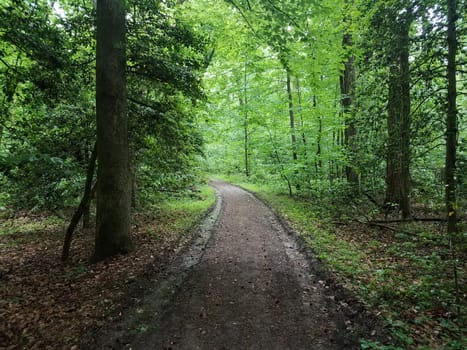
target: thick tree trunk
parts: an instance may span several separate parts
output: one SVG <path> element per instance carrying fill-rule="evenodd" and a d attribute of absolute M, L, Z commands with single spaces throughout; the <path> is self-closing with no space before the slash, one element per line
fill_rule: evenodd
<path fill-rule="evenodd" d="M 125 41 L 125 9 L 123 0 L 98 0 L 97 4 L 96 97 L 98 148 L 98 173 L 97 206 L 97 229 L 95 243 L 95 250 L 93 260 L 97 261 L 116 254 L 129 252 L 133 247 L 130 235 L 131 177 L 129 163 L 129 152 L 126 105 L 126 79 L 125 72 L 126 68 Z"/>
<path fill-rule="evenodd" d="M 457 40 L 456 36 L 457 0 L 448 0 L 448 29 L 447 33 L 448 51 L 447 77 L 448 83 L 448 101 L 446 121 L 446 147 L 445 170 L 445 196 L 447 216 L 447 229 L 449 234 L 453 234 L 457 231 L 456 222 L 457 224 L 456 195 L 456 177 L 455 179 L 456 167 L 457 135 L 457 114 L 456 99 L 457 95 L 456 86 L 456 62 Z"/>
<path fill-rule="evenodd" d="M 387 120 L 388 136 L 388 142 L 386 172 L 386 194 L 385 203 L 388 210 L 393 205 L 397 206 L 401 213 L 403 218 L 410 218 L 410 103 L 409 51 L 409 36 L 410 20 L 404 19 L 398 25 L 398 41 L 394 49 L 394 54 L 389 73 L 388 114 Z"/>

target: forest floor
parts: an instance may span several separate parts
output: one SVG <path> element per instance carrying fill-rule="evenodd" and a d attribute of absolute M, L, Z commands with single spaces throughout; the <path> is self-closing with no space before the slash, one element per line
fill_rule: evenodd
<path fill-rule="evenodd" d="M 120 256 L 95 264 L 89 262 L 93 249 L 94 229 L 82 229 L 75 233 L 69 261 L 62 264 L 60 257 L 64 232 L 67 222 L 63 219 L 48 213 L 35 215 L 27 213 L 4 217 L 0 221 L 0 349 L 86 349 L 80 345 L 87 339 L 86 335 L 115 322 L 121 317 L 127 307 L 131 307 L 147 282 L 166 268 L 192 239 L 193 228 L 215 202 L 214 190 L 206 186 L 186 197 L 171 199 L 167 201 L 157 200 L 157 204 L 135 214 L 133 218 L 132 238 L 137 248 L 128 255 Z"/>
<path fill-rule="evenodd" d="M 110 330 L 101 334 L 88 345 L 98 348 L 157 349 L 360 349 L 360 338 L 384 338 L 385 331 L 375 317 L 333 282 L 310 251 L 304 253 L 293 236 L 269 208 L 250 193 L 235 186 L 215 181 L 214 185 L 222 197 L 222 209 L 210 239 L 206 239 L 206 248 L 198 249 L 197 254 L 189 250 L 180 262 L 199 258 L 199 263 L 181 269 L 188 272 L 183 282 L 177 281 L 168 286 L 160 281 L 147 286 L 149 292 L 138 305 Z M 173 272 L 180 273 L 180 267 Z M 167 300 L 161 304 L 160 298 Z"/>
<path fill-rule="evenodd" d="M 73 243 L 71 259 L 65 265 L 59 261 L 65 221 L 50 215 L 16 215 L 0 219 L 0 349 L 197 349 L 258 349 L 266 346 L 272 349 L 405 349 L 464 349 L 462 319 L 456 318 L 452 289 L 452 264 L 447 255 L 449 244 L 433 226 L 423 223 L 383 224 L 390 227 L 367 226 L 362 222 L 327 217 L 325 212 L 332 212 L 323 201 L 315 202 L 261 191 L 261 197 L 277 210 L 277 215 L 250 193 L 220 181 L 215 185 L 222 196 L 215 207 L 213 190 L 206 188 L 185 198 L 173 198 L 165 204 L 155 205 L 135 215 L 132 236 L 137 248 L 133 253 L 95 264 L 89 262 L 93 244 L 94 230 L 79 230 Z M 460 258 L 459 271 L 460 286 L 464 286 L 465 266 Z M 465 305 L 465 294 L 461 294 L 460 305 Z M 200 229 L 192 229 L 204 218 Z M 219 219 L 211 230 L 219 209 Z M 206 212 L 210 207 L 214 208 L 207 217 Z"/>

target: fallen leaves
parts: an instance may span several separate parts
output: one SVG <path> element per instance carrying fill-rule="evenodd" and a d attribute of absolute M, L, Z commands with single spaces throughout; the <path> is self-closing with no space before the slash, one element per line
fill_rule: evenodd
<path fill-rule="evenodd" d="M 27 233 L 27 238 L 22 232 L 0 236 L 0 349 L 37 349 L 41 348 L 56 349 L 79 349 L 87 333 L 104 326 L 121 315 L 127 289 L 138 279 L 148 277 L 156 272 L 158 266 L 171 259 L 188 238 L 180 234 L 160 235 L 156 238 L 141 231 L 134 230 L 133 236 L 137 249 L 129 255 L 116 257 L 93 265 L 89 262 L 94 238 L 92 230 L 85 230 L 77 233 L 72 248 L 72 260 L 66 264 L 61 264 L 59 257 L 63 236 L 59 226 L 45 232 Z M 142 228 L 157 224 L 155 217 L 149 223 L 146 217 L 142 216 L 137 218 L 136 224 Z"/>

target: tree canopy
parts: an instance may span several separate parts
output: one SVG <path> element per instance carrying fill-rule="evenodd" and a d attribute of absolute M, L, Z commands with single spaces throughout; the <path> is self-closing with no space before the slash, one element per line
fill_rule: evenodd
<path fill-rule="evenodd" d="M 267 184 L 281 194 L 310 203 L 320 203 L 339 218 L 333 222 L 364 219 L 385 229 L 388 222 L 438 221 L 455 277 L 455 298 L 460 299 L 458 271 L 465 244 L 465 221 L 467 198 L 467 83 L 467 4 L 465 0 L 436 1 L 392 0 L 166 0 L 99 0 L 95 1 L 61 0 L 0 0 L 0 213 L 51 212 L 68 215 L 78 207 L 68 231 L 70 237 L 80 217 L 97 217 L 97 246 L 108 247 L 119 231 L 108 227 L 107 235 L 99 236 L 99 227 L 108 213 L 108 223 L 127 215 L 124 230 L 130 236 L 132 216 L 164 195 L 195 194 L 194 187 L 210 176 L 232 176 L 254 184 Z M 131 241 L 123 239 L 113 251 L 96 255 L 100 258 L 130 251 Z"/>

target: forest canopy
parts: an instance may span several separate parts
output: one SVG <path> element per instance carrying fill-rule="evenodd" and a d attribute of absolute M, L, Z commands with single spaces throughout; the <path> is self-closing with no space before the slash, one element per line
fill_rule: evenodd
<path fill-rule="evenodd" d="M 165 215 L 158 206 L 168 200 L 197 212 L 192 221 L 202 216 L 194 201 L 208 202 L 202 186 L 213 177 L 240 183 L 259 193 L 304 232 L 314 230 L 307 241 L 325 263 L 367 303 L 381 311 L 399 342 L 409 348 L 418 340 L 421 347 L 449 343 L 450 349 L 461 349 L 461 341 L 451 339 L 459 335 L 464 292 L 467 185 L 467 4 L 465 0 L 283 0 L 95 0 L 0 0 L 0 224 L 22 217 L 47 217 L 69 222 L 61 260 L 67 261 L 73 234 L 80 220 L 95 240 L 94 262 L 135 249 L 132 239 L 140 243 L 141 216 L 189 230 L 191 224 L 178 225 L 184 214 Z M 428 335 L 429 326 L 445 330 L 447 335 Z M 0 250 L 11 246 L 0 242 Z M 401 310 L 416 303 L 417 307 Z"/>
<path fill-rule="evenodd" d="M 386 208 L 394 206 L 409 216 L 408 202 L 421 201 L 443 204 L 446 119 L 448 95 L 446 74 L 448 49 L 446 37 L 447 7 L 434 1 L 419 4 L 409 1 L 329 1 L 325 2 L 217 1 L 158 2 L 141 0 L 127 3 L 127 95 L 132 167 L 140 193 L 144 198 L 147 185 L 159 191 L 187 186 L 195 177 L 193 170 L 207 163 L 209 172 L 242 173 L 254 180 L 267 179 L 285 187 L 289 193 L 311 194 L 317 191 L 343 189 L 348 185 L 381 200 Z M 95 80 L 95 9 L 91 2 L 1 1 L 1 95 L 2 103 L 0 156 L 3 205 L 13 205 L 17 208 L 55 209 L 75 203 L 80 194 L 95 138 L 94 92 Z M 463 174 L 465 170 L 465 26 L 462 1 L 457 6 L 456 92 L 457 144 L 457 189 L 459 199 L 466 196 Z M 406 32 L 398 31 L 403 23 Z"/>

